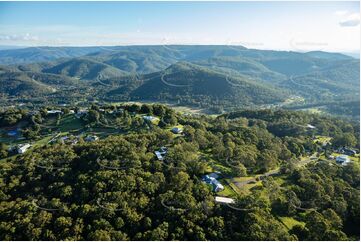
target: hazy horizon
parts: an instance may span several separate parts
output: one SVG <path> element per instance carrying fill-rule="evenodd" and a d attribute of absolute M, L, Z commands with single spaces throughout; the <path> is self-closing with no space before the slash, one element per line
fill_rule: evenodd
<path fill-rule="evenodd" d="M 0 2 L 0 45 L 28 47 L 39 46 L 108 46 L 141 45 L 238 45 L 253 49 L 280 50 L 303 52 L 318 50 L 322 51 L 359 53 L 360 47 L 360 25 L 359 2 L 151 2 Z"/>

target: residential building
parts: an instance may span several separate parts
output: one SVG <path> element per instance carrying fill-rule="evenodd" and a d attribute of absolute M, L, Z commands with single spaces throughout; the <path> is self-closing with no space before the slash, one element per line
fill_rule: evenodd
<path fill-rule="evenodd" d="M 144 119 L 148 121 L 152 121 L 156 119 L 156 117 L 150 116 L 143 116 L 143 120 Z"/>
<path fill-rule="evenodd" d="M 84 141 L 90 142 L 99 140 L 99 137 L 95 135 L 89 135 L 83 139 L 86 140 Z"/>
<path fill-rule="evenodd" d="M 158 160 L 163 161 L 164 159 L 163 155 L 158 151 L 155 151 L 155 155 L 157 156 Z"/>
<path fill-rule="evenodd" d="M 212 185 L 213 189 L 214 192 L 218 192 L 224 190 L 224 186 L 215 178 L 213 177 L 208 176 L 210 175 L 205 175 L 202 180 L 208 184 Z"/>
<path fill-rule="evenodd" d="M 358 153 L 354 150 L 346 147 L 343 147 L 339 149 L 339 152 L 343 154 L 351 156 L 356 154 Z"/>
<path fill-rule="evenodd" d="M 220 175 L 220 172 L 214 172 L 207 175 L 210 177 L 214 177 L 212 178 L 218 179 Z"/>
<path fill-rule="evenodd" d="M 345 165 L 350 162 L 350 158 L 346 155 L 341 155 L 336 157 L 336 162 L 339 164 Z"/>
<path fill-rule="evenodd" d="M 22 154 L 26 152 L 31 146 L 31 145 L 27 143 L 28 144 L 22 144 L 18 146 L 17 151 L 19 154 Z"/>
<path fill-rule="evenodd" d="M 163 146 L 164 147 L 161 147 L 159 151 L 156 151 L 154 152 L 158 159 L 159 160 L 163 161 L 164 160 L 164 156 L 167 154 L 168 150 L 167 148 Z"/>
<path fill-rule="evenodd" d="M 183 131 L 181 128 L 175 127 L 174 128 L 173 127 L 171 131 L 175 134 L 181 134 Z"/>

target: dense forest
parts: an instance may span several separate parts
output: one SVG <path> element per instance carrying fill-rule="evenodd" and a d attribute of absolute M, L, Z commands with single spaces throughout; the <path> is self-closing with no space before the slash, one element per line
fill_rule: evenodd
<path fill-rule="evenodd" d="M 78 143 L 51 142 L 35 147 L 23 155 L 12 156 L 8 151 L 8 144 L 0 143 L 0 204 L 0 239 L 5 240 L 359 240 L 360 229 L 359 155 L 353 156 L 353 161 L 345 165 L 338 164 L 330 158 L 330 153 L 344 146 L 359 150 L 359 124 L 341 119 L 295 111 L 279 110 L 243 110 L 224 114 L 216 117 L 205 115 L 185 115 L 163 105 L 132 104 L 113 106 L 92 105 L 84 115 L 71 119 L 79 123 L 79 128 L 71 134 L 75 136 L 102 130 L 106 135 L 91 143 L 80 137 Z M 79 108 L 63 107 L 60 114 L 49 114 L 50 107 L 43 107 L 36 112 L 24 109 L 9 109 L 0 113 L 0 129 L 22 124 L 22 135 L 33 142 L 61 127 L 63 118 L 72 117 L 71 110 L 80 113 Z M 200 178 L 211 172 L 219 172 L 224 179 L 224 184 L 230 179 L 259 175 L 254 186 L 246 191 L 236 189 L 227 196 L 235 200 L 233 206 L 215 202 L 216 193 Z M 169 149 L 165 160 L 158 160 L 153 152 L 165 146 Z M 174 134 L 169 130 L 175 126 L 183 128 L 183 134 Z M 144 119 L 144 115 L 157 117 L 159 123 L 151 122 Z M 317 153 L 317 158 L 301 164 L 304 158 Z M 323 146 L 320 137 L 329 137 L 330 142 Z M 48 120 L 54 120 L 56 125 L 49 125 Z M 293 221 L 292 226 L 286 221 Z"/>

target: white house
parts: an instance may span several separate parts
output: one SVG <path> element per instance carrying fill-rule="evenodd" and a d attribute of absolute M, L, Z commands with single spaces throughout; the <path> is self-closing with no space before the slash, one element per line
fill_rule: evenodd
<path fill-rule="evenodd" d="M 20 154 L 22 154 L 26 152 L 31 146 L 31 145 L 27 143 L 28 144 L 22 144 L 18 146 L 17 152 Z"/>
<path fill-rule="evenodd" d="M 336 162 L 340 164 L 344 165 L 350 162 L 350 160 L 349 156 L 345 155 L 341 155 L 336 157 Z"/>
<path fill-rule="evenodd" d="M 227 204 L 231 204 L 235 203 L 235 200 L 231 198 L 223 197 L 216 196 L 215 198 L 215 202 L 220 203 Z"/>

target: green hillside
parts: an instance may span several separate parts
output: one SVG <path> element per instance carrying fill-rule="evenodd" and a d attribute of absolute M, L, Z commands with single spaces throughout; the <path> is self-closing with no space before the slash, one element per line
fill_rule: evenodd
<path fill-rule="evenodd" d="M 49 94 L 55 91 L 56 89 L 50 86 L 36 80 L 30 77 L 26 73 L 16 72 L 6 72 L 4 73 L 0 73 L 0 94 L 6 94 L 12 96 L 35 96 L 40 95 Z"/>
<path fill-rule="evenodd" d="M 272 88 L 263 84 L 255 82 L 254 80 L 245 79 L 235 76 L 230 76 L 223 73 L 217 72 L 205 67 L 200 66 L 185 62 L 181 62 L 171 66 L 157 76 L 145 81 L 145 83 L 130 93 L 131 97 L 138 99 L 142 98 L 147 99 L 170 99 L 176 100 L 178 96 L 185 98 L 189 97 L 189 101 L 203 101 L 208 100 L 215 103 L 218 102 L 245 104 L 258 104 L 282 101 L 286 96 L 283 92 Z"/>
<path fill-rule="evenodd" d="M 86 58 L 76 58 L 59 64 L 53 67 L 43 70 L 43 72 L 56 74 L 74 77 L 81 79 L 92 80 L 96 79 L 99 75 L 105 78 L 111 78 L 127 74 L 120 70 L 109 65 Z"/>

